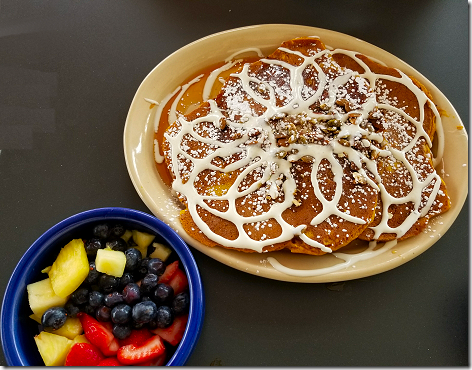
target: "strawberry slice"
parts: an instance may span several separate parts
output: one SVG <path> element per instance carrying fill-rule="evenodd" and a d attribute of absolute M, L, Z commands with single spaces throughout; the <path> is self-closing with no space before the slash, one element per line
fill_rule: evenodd
<path fill-rule="evenodd" d="M 186 326 L 188 319 L 188 314 L 184 315 L 176 316 L 173 323 L 169 327 L 165 328 L 158 328 L 150 331 L 153 333 L 158 335 L 165 341 L 174 346 L 176 346 L 181 340 L 183 336 Z"/>
<path fill-rule="evenodd" d="M 143 328 L 141 329 L 136 329 L 132 330 L 130 336 L 124 339 L 120 340 L 119 341 L 121 347 L 124 346 L 131 344 L 135 345 L 137 347 L 141 346 L 148 339 L 154 335 L 147 328 Z"/>
<path fill-rule="evenodd" d="M 117 359 L 116 357 L 108 357 L 99 362 L 97 366 L 123 366 Z"/>
<path fill-rule="evenodd" d="M 158 281 L 158 283 L 168 283 L 172 278 L 177 270 L 179 266 L 179 262 L 177 261 L 175 261 L 166 266 L 166 268 L 164 272 L 160 277 Z"/>
<path fill-rule="evenodd" d="M 77 315 L 83 327 L 86 338 L 93 344 L 98 347 L 103 354 L 108 357 L 116 355 L 117 352 L 120 346 L 118 340 L 114 336 L 112 332 L 104 325 L 89 315 L 83 312 L 79 312 Z"/>
<path fill-rule="evenodd" d="M 184 291 L 188 286 L 188 280 L 186 274 L 179 268 L 178 268 L 171 279 L 168 284 L 174 289 L 174 295 L 176 295 Z"/>
<path fill-rule="evenodd" d="M 163 342 L 160 336 L 154 335 L 139 346 L 135 346 L 134 344 L 130 344 L 119 348 L 117 353 L 117 357 L 120 362 L 125 365 L 133 365 L 149 361 L 155 359 L 160 356 L 165 352 L 165 347 Z"/>
<path fill-rule="evenodd" d="M 65 366 L 79 366 L 81 367 L 96 366 L 105 358 L 100 351 L 95 345 L 88 343 L 75 343 L 71 348 L 65 359 Z"/>
<path fill-rule="evenodd" d="M 106 321 L 102 322 L 103 321 L 99 322 L 107 329 L 111 332 L 113 331 L 113 325 L 110 321 Z"/>
<path fill-rule="evenodd" d="M 146 361 L 142 363 L 137 364 L 134 366 L 164 366 L 166 362 L 166 353 L 164 350 L 164 353 L 158 357 L 152 360 Z"/>

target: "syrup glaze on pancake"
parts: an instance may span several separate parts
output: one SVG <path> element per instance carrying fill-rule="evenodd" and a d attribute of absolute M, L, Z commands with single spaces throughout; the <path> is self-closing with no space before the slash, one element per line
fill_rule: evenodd
<path fill-rule="evenodd" d="M 388 240 L 416 235 L 426 224 L 429 217 L 447 210 L 449 203 L 444 184 L 434 169 L 430 147 L 438 114 L 434 105 L 419 85 L 399 71 L 381 65 L 361 55 L 342 50 L 329 51 L 317 37 L 286 41 L 270 56 L 257 62 L 245 64 L 242 69 L 228 78 L 216 99 L 209 100 L 185 116 L 181 116 L 167 129 L 162 147 L 167 166 L 173 179 L 172 187 L 186 208 L 181 213 L 182 225 L 189 235 L 208 246 L 220 246 L 247 252 L 262 252 L 287 248 L 296 253 L 322 254 L 336 250 L 359 237 L 366 240 Z"/>

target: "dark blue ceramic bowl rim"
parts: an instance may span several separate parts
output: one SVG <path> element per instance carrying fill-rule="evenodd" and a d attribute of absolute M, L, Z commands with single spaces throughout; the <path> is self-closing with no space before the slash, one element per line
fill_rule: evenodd
<path fill-rule="evenodd" d="M 202 328 L 204 313 L 204 294 L 199 271 L 193 256 L 188 246 L 175 231 L 162 221 L 151 215 L 143 212 L 131 209 L 118 207 L 109 207 L 89 210 L 71 216 L 56 224 L 39 237 L 27 250 L 15 268 L 7 286 L 3 300 L 1 314 L 1 328 L 0 332 L 3 349 L 8 366 L 30 366 L 27 360 L 28 356 L 26 350 L 20 347 L 16 335 L 16 317 L 20 309 L 21 299 L 24 292 L 16 287 L 24 286 L 27 277 L 24 271 L 36 254 L 44 252 L 57 235 L 73 229 L 85 222 L 100 221 L 106 219 L 120 219 L 134 222 L 157 233 L 172 246 L 182 262 L 189 281 L 189 289 L 191 296 L 188 324 L 182 340 L 171 359 L 167 362 L 167 366 L 181 366 L 185 364 L 194 349 Z"/>

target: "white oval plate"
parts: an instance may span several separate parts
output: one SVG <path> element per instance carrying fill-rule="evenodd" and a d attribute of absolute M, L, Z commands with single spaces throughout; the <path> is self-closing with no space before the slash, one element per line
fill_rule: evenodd
<path fill-rule="evenodd" d="M 362 40 L 333 31 L 305 26 L 269 24 L 229 30 L 200 39 L 174 52 L 153 69 L 141 84 L 131 104 L 124 131 L 124 153 L 130 177 L 140 197 L 155 216 L 163 220 L 179 233 L 188 244 L 209 256 L 227 265 L 245 272 L 272 279 L 296 282 L 336 282 L 369 276 L 392 269 L 416 257 L 434 244 L 450 227 L 460 212 L 468 193 L 468 138 L 465 129 L 457 129 L 463 126 L 455 109 L 443 94 L 421 74 L 407 64 L 391 54 Z M 286 266 L 295 269 L 318 269 L 336 264 L 340 261 L 331 255 L 317 256 L 298 255 L 283 251 L 260 254 L 256 253 L 243 253 L 222 248 L 209 248 L 189 237 L 180 225 L 179 218 L 180 205 L 160 178 L 155 165 L 153 151 L 154 122 L 150 118 L 150 103 L 144 99 L 160 102 L 168 94 L 172 92 L 188 78 L 208 66 L 218 63 L 238 51 L 248 48 L 259 48 L 266 55 L 272 52 L 284 41 L 300 36 L 319 36 L 327 46 L 354 50 L 399 69 L 422 82 L 432 94 L 435 102 L 445 112 L 442 118 L 445 136 L 445 150 L 442 176 L 446 182 L 452 205 L 450 211 L 433 219 L 425 232 L 417 236 L 398 243 L 394 248 L 368 260 L 360 261 L 345 269 L 317 276 L 299 277 L 285 274 L 274 269 L 265 259 L 270 255 Z M 348 246 L 341 252 L 357 251 Z"/>

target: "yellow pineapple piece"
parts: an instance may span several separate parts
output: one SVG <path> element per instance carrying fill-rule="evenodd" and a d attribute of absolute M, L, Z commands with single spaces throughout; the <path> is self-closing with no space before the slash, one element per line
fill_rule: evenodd
<path fill-rule="evenodd" d="M 68 317 L 65 322 L 63 326 L 58 329 L 55 330 L 51 328 L 45 328 L 45 331 L 66 337 L 70 339 L 74 339 L 78 335 L 83 333 L 83 328 L 79 319 L 75 317 Z"/>
<path fill-rule="evenodd" d="M 55 307 L 63 307 L 67 301 L 69 296 L 61 297 L 57 295 L 53 289 L 50 278 L 46 278 L 46 279 L 27 285 L 28 300 L 30 307 L 34 314 L 40 321 L 43 314 L 48 308 Z"/>
<path fill-rule="evenodd" d="M 38 323 L 41 324 L 41 317 L 36 316 L 38 315 L 32 314 L 30 315 L 29 316 L 29 317 Z"/>
<path fill-rule="evenodd" d="M 66 357 L 72 345 L 73 341 L 65 337 L 43 331 L 34 337 L 37 346 L 41 356 L 46 366 L 63 366 L 65 362 Z"/>
<path fill-rule="evenodd" d="M 99 273 L 100 272 L 117 277 L 121 277 L 124 271 L 126 263 L 126 257 L 124 253 L 120 251 L 115 251 L 107 247 L 108 248 L 98 250 L 95 261 L 96 269 Z"/>
<path fill-rule="evenodd" d="M 155 238 L 155 235 L 154 235 L 136 230 L 132 230 L 132 236 L 134 241 L 137 245 L 137 249 L 141 250 L 142 257 L 145 258 L 147 254 L 147 250 L 148 246 L 152 243 Z"/>
<path fill-rule="evenodd" d="M 166 261 L 169 256 L 172 253 L 172 249 L 167 246 L 156 242 L 152 244 L 156 249 L 151 253 L 149 257 L 152 258 L 158 258 L 162 260 L 162 261 Z"/>
<path fill-rule="evenodd" d="M 85 279 L 89 272 L 89 264 L 83 241 L 80 239 L 74 239 L 62 248 L 57 258 L 53 264 L 48 274 L 51 280 L 52 287 L 57 295 L 61 297 L 66 297 L 75 291 Z"/>
<path fill-rule="evenodd" d="M 51 267 L 52 266 L 49 266 L 40 271 L 43 273 L 48 273 L 50 271 Z"/>
<path fill-rule="evenodd" d="M 81 335 L 77 335 L 73 340 L 73 344 L 78 343 L 90 343 L 84 334 L 79 334 Z"/>
<path fill-rule="evenodd" d="M 126 230 L 124 234 L 120 237 L 127 242 L 129 242 L 127 241 L 131 238 L 132 234 L 132 231 L 130 230 Z"/>

